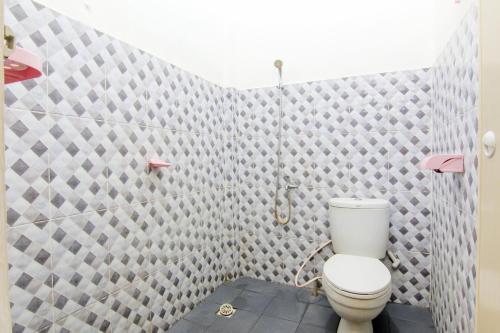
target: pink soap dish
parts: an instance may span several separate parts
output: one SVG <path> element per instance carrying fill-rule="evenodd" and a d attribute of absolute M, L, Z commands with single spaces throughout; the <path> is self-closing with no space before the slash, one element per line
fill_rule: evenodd
<path fill-rule="evenodd" d="M 31 79 L 41 76 L 42 63 L 40 59 L 35 55 L 29 51 L 19 47 L 16 47 L 10 56 L 4 60 L 4 70 L 5 84 L 8 84 Z"/>
<path fill-rule="evenodd" d="M 160 168 L 169 167 L 173 165 L 172 163 L 167 162 L 157 159 L 150 159 L 148 162 L 149 168 L 152 169 L 156 169 Z"/>
<path fill-rule="evenodd" d="M 452 173 L 460 173 L 464 172 L 464 156 L 456 154 L 444 154 L 442 155 L 432 155 L 425 158 L 421 163 L 421 168 L 426 169 L 430 169 L 438 173 L 443 173 L 447 172 Z"/>

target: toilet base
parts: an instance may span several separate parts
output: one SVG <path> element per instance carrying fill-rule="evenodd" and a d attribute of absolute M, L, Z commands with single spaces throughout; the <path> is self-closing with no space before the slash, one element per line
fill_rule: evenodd
<path fill-rule="evenodd" d="M 337 333 L 373 333 L 373 328 L 372 323 L 371 321 L 363 322 L 355 322 L 349 321 L 343 318 L 341 318 L 337 331 Z"/>

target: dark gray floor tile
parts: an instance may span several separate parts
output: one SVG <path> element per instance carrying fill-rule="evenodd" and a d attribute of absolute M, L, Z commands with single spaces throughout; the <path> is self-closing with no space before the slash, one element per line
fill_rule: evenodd
<path fill-rule="evenodd" d="M 331 307 L 327 307 L 314 304 L 309 304 L 306 312 L 302 320 L 301 324 L 321 327 L 333 330 L 337 329 L 340 318 L 333 310 Z"/>
<path fill-rule="evenodd" d="M 262 313 L 267 306 L 272 300 L 272 296 L 268 296 L 263 294 L 257 293 L 250 291 L 244 290 L 232 303 L 233 306 L 238 309 L 244 310 L 258 314 L 262 314 Z"/>
<path fill-rule="evenodd" d="M 217 316 L 216 314 L 219 308 L 219 304 L 212 303 L 202 302 L 193 309 L 185 318 L 190 321 L 200 325 L 206 327 L 210 326 L 215 320 Z"/>
<path fill-rule="evenodd" d="M 300 321 L 307 307 L 307 304 L 298 302 L 290 302 L 292 301 L 276 298 L 274 298 L 264 311 L 264 315 L 268 316 L 288 320 L 298 322 Z"/>
<path fill-rule="evenodd" d="M 255 281 L 261 281 L 247 277 L 242 277 L 232 281 L 228 281 L 224 282 L 224 285 L 235 288 L 241 289 L 245 289 L 247 286 Z"/>
<path fill-rule="evenodd" d="M 251 291 L 268 295 L 272 295 L 272 296 L 276 295 L 281 288 L 282 286 L 279 284 L 261 280 L 251 279 L 253 280 L 248 281 L 247 286 L 246 284 L 245 289 Z"/>
<path fill-rule="evenodd" d="M 330 329 L 304 324 L 300 324 L 296 332 L 297 333 L 331 333 L 335 332 Z"/>
<path fill-rule="evenodd" d="M 259 318 L 257 314 L 242 310 L 237 310 L 235 314 L 230 318 L 226 318 L 217 316 L 216 320 L 211 325 L 208 330 L 209 332 L 232 333 L 238 332 L 239 333 L 248 333 L 253 327 Z"/>
<path fill-rule="evenodd" d="M 390 303 L 386 305 L 386 310 L 391 318 L 395 318 L 422 323 L 432 323 L 432 317 L 430 312 L 428 309 L 414 306 L 400 304 L 394 303 Z"/>
<path fill-rule="evenodd" d="M 320 294 L 316 296 L 313 295 L 310 289 L 302 288 L 304 289 L 301 289 L 297 292 L 299 301 L 302 302 L 320 305 L 326 306 L 330 306 L 330 305 L 325 295 L 321 294 Z"/>
<path fill-rule="evenodd" d="M 215 303 L 219 304 L 230 303 L 242 292 L 242 290 L 237 288 L 233 288 L 228 286 L 222 285 L 215 290 L 213 294 L 206 298 L 205 302 L 208 303 Z"/>
<path fill-rule="evenodd" d="M 281 287 L 276 290 L 275 297 L 282 299 L 298 302 L 296 301 L 299 301 L 299 293 L 302 289 L 290 286 L 279 286 Z"/>
<path fill-rule="evenodd" d="M 396 318 L 391 318 L 391 328 L 390 332 L 393 333 L 436 333 L 435 327 L 431 324 L 419 323 L 411 321 L 404 320 Z"/>
<path fill-rule="evenodd" d="M 391 331 L 391 321 L 389 315 L 385 309 L 372 321 L 372 322 L 374 333 L 390 333 Z"/>
<path fill-rule="evenodd" d="M 200 326 L 196 324 L 183 319 L 183 320 L 178 321 L 173 327 L 168 330 L 168 333 L 200 333 L 204 332 L 204 327 Z"/>
<path fill-rule="evenodd" d="M 298 325 L 298 323 L 286 320 L 262 316 L 254 327 L 251 331 L 251 333 L 295 333 Z"/>

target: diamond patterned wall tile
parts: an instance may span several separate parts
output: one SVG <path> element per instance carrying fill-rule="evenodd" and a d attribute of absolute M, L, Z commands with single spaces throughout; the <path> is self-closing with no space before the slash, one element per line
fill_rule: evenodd
<path fill-rule="evenodd" d="M 353 134 L 349 143 L 348 149 L 352 150 L 351 158 L 350 179 L 351 186 L 358 189 L 379 190 L 387 189 L 388 179 L 388 157 L 389 147 L 388 145 L 390 137 L 388 133 L 382 132 L 361 132 Z"/>
<path fill-rule="evenodd" d="M 311 198 L 315 191 L 314 189 L 300 188 L 301 189 L 292 190 L 290 194 L 292 208 L 292 212 L 290 222 L 283 226 L 282 236 L 285 238 L 301 238 L 310 241 L 314 241 L 315 215 L 315 207 L 314 202 Z M 287 205 L 285 200 L 280 207 L 282 213 L 288 217 Z M 282 191 L 283 195 L 286 192 Z"/>
<path fill-rule="evenodd" d="M 54 332 L 60 333 L 75 332 L 111 332 L 112 330 L 111 324 L 107 317 L 109 308 L 106 303 L 106 298 L 97 302 L 95 302 L 76 312 L 71 314 L 56 322 L 54 326 Z"/>
<path fill-rule="evenodd" d="M 26 331 L 30 332 L 47 331 L 52 325 L 52 306 L 53 302 L 52 291 L 52 279 L 51 266 L 53 243 L 51 236 L 52 223 L 47 221 L 42 223 L 30 224 L 18 227 L 9 228 L 7 232 L 9 271 L 11 315 L 13 323 L 13 331 L 20 332 Z"/>
<path fill-rule="evenodd" d="M 49 23 L 54 17 L 55 13 L 47 8 L 29 0 L 19 0 L 6 3 L 5 14 L 5 24 L 9 26 L 16 34 L 16 45 L 27 49 L 36 54 L 42 61 L 43 74 L 38 79 L 29 80 L 13 85 L 9 85 L 5 87 L 5 102 L 6 106 L 14 108 L 35 111 L 43 111 L 46 109 L 47 71 L 47 42 Z"/>
<path fill-rule="evenodd" d="M 432 117 L 432 150 L 441 153 L 464 153 L 465 174 L 433 176 L 432 201 L 433 212 L 431 234 L 432 263 L 431 296 L 433 301 L 431 307 L 438 332 L 474 332 L 476 256 L 476 245 L 477 241 L 476 224 L 478 154 L 477 141 L 477 128 L 479 71 L 478 48 L 479 50 L 478 7 L 477 2 L 473 2 L 469 11 L 437 61 L 432 71 L 433 106 Z"/>
<path fill-rule="evenodd" d="M 393 287 L 391 299 L 392 301 L 402 300 L 406 303 L 423 307 L 429 307 L 429 302 L 430 284 L 429 280 L 430 272 L 430 255 L 417 252 L 398 252 L 398 255 L 401 259 L 401 264 L 396 271 L 392 270 L 391 271 Z"/>
<path fill-rule="evenodd" d="M 430 137 L 427 132 L 419 131 L 394 132 L 389 139 L 389 150 L 388 154 L 389 166 L 389 189 L 393 190 L 404 191 L 418 190 L 423 191 L 430 191 L 430 181 L 429 172 L 421 169 L 420 164 L 423 159 L 431 153 L 430 141 Z"/>
<path fill-rule="evenodd" d="M 104 34 L 87 28 L 82 24 L 59 14 L 55 19 L 49 23 L 48 46 L 48 87 L 47 110 L 64 114 L 104 119 L 106 79 L 106 68 L 107 61 L 104 47 L 109 43 L 109 38 Z"/>
<path fill-rule="evenodd" d="M 391 225 L 390 230 L 390 236 L 389 240 L 391 245 L 395 247 L 399 251 L 408 251 L 430 253 L 431 203 L 431 196 L 429 192 L 404 192 L 402 191 L 389 194 L 391 204 L 390 221 Z"/>
<path fill-rule="evenodd" d="M 120 122 L 124 122 L 142 124 L 146 124 L 147 104 L 148 95 L 146 87 L 150 78 L 146 71 L 146 65 L 150 57 L 142 51 L 134 48 L 118 40 L 112 40 L 106 48 L 113 61 L 108 65 L 107 74 L 106 89 L 107 109 L 111 119 Z"/>
<path fill-rule="evenodd" d="M 348 148 L 352 136 L 346 132 L 336 132 L 329 134 L 320 134 L 315 137 L 313 146 L 314 151 L 313 170 L 313 179 L 311 185 L 315 187 L 341 187 L 349 185 L 350 161 L 352 150 Z"/>
<path fill-rule="evenodd" d="M 150 257 L 151 265 L 150 270 L 155 271 L 160 267 L 176 261 L 181 255 L 179 242 L 178 238 L 182 232 L 182 228 L 180 224 L 179 215 L 177 209 L 178 201 L 178 197 L 174 197 L 156 201 L 152 204 L 150 214 L 153 218 L 152 222 L 149 228 L 148 227 L 151 241 L 151 253 Z"/>
<path fill-rule="evenodd" d="M 108 178 L 109 186 L 108 193 L 111 206 L 140 203 L 147 200 L 147 167 L 146 162 L 147 154 L 146 139 L 147 129 L 143 127 L 115 123 L 110 125 L 108 134 L 106 132 L 106 137 L 109 142 L 109 149 Z"/>
<path fill-rule="evenodd" d="M 147 217 L 150 208 L 150 204 L 140 204 L 134 206 L 118 207 L 111 210 L 109 214 L 105 232 L 108 236 L 109 251 L 108 258 L 110 282 L 108 291 L 113 292 L 136 280 L 143 279 L 147 274 L 149 268 L 150 242 L 148 238 L 149 227 Z"/>
<path fill-rule="evenodd" d="M 289 135 L 283 137 L 282 156 L 282 185 L 285 186 L 288 176 L 288 181 L 295 184 L 305 186 L 310 186 L 313 179 L 313 163 L 316 159 L 318 150 L 314 146 L 315 137 L 311 136 L 294 136 L 296 135 L 288 136 Z"/>
<path fill-rule="evenodd" d="M 105 231 L 107 214 L 100 212 L 73 216 L 54 221 L 51 237 L 54 241 L 55 246 L 53 250 L 52 266 L 54 302 L 54 320 L 59 320 L 107 296 L 106 291 L 108 287 L 109 280 L 107 259 L 108 249 L 108 236 Z"/>
<path fill-rule="evenodd" d="M 255 245 L 252 236 L 261 232 L 273 235 L 275 241 L 282 237 L 320 242 L 329 239 L 328 218 L 328 202 L 333 196 L 390 198 L 392 194 L 402 190 L 415 192 L 415 198 L 400 201 L 401 208 L 414 212 L 415 206 L 422 207 L 430 202 L 425 194 L 429 192 L 430 174 L 421 172 L 417 162 L 430 152 L 428 127 L 430 119 L 429 104 L 431 100 L 430 77 L 428 69 L 411 71 L 378 74 L 286 86 L 283 90 L 284 124 L 282 174 L 289 177 L 289 181 L 300 185 L 299 190 L 293 192 L 296 200 L 293 204 L 300 214 L 295 219 L 311 221 L 311 225 L 299 221 L 291 225 L 273 227 L 268 218 L 258 214 L 254 207 L 259 198 L 265 198 L 262 187 L 272 185 L 276 177 L 273 163 L 278 149 L 260 149 L 263 144 L 255 136 L 261 136 L 268 142 L 272 142 L 267 134 L 256 134 L 254 128 L 268 127 L 280 119 L 274 114 L 274 122 L 267 117 L 260 119 L 255 115 L 264 108 L 258 102 L 262 90 L 248 90 L 238 92 L 238 122 L 241 136 L 237 137 L 239 178 L 240 221 L 248 246 Z M 428 249 L 428 216 L 415 212 L 412 227 L 395 229 L 390 239 L 401 249 L 408 252 L 406 245 L 423 251 Z M 241 258 L 242 273 L 282 282 L 281 277 L 258 266 L 249 255 L 242 251 Z M 398 293 L 398 301 L 406 302 L 414 297 L 419 288 L 414 288 L 405 293 Z M 281 191 L 278 201 L 282 210 L 286 205 L 285 193 Z M 325 255 L 315 265 L 317 271 L 329 256 Z M 413 264 L 407 259 L 404 264 L 413 268 Z M 274 202 L 272 193 L 267 204 Z"/>
<path fill-rule="evenodd" d="M 241 257 L 240 255 L 242 275 L 270 281 L 282 281 L 283 277 L 282 258 L 276 249 L 279 249 L 281 243 L 280 238 L 272 237 L 266 234 L 250 234 L 242 231 L 240 240 L 241 244 Z"/>
<path fill-rule="evenodd" d="M 316 112 L 310 84 L 293 85 L 288 85 L 283 88 L 282 108 L 283 126 L 284 133 L 290 136 L 295 135 L 310 135 L 313 133 L 315 126 L 315 118 Z"/>
<path fill-rule="evenodd" d="M 247 186 L 242 184 L 240 188 L 240 217 L 239 224 L 242 229 L 251 234 L 257 234 L 262 233 L 271 234 L 276 237 L 281 235 L 282 229 L 275 220 L 274 214 L 275 188 L 266 188 Z M 284 200 L 278 197 L 278 203 L 282 213 L 284 210 Z M 283 190 L 277 195 L 283 195 Z"/>
<path fill-rule="evenodd" d="M 48 164 L 48 150 L 51 143 L 50 137 L 47 133 L 49 128 L 48 117 L 42 113 L 34 113 L 26 111 L 16 111 L 9 109 L 5 112 L 4 128 L 6 147 L 5 157 L 6 161 L 6 188 L 7 222 L 12 226 L 32 222 L 47 220 L 49 216 L 49 184 L 50 180 Z"/>
<path fill-rule="evenodd" d="M 49 131 L 52 137 L 52 144 L 50 148 L 51 180 L 51 198 L 52 216 L 57 217 L 94 210 L 102 209 L 106 207 L 107 176 L 106 163 L 107 152 L 106 147 L 102 144 L 108 131 L 108 124 L 90 119 L 80 119 L 53 115 Z"/>
<path fill-rule="evenodd" d="M 317 246 L 316 242 L 312 242 L 302 239 L 291 238 L 289 239 L 285 238 L 281 240 L 280 248 L 276 250 L 282 255 L 283 275 L 283 282 L 289 285 L 294 285 L 295 277 L 300 267 L 308 254 L 313 252 Z M 299 278 L 298 283 L 304 283 L 315 277 L 317 272 L 316 271 L 314 263 L 310 263 L 305 266 L 301 276 Z"/>
<path fill-rule="evenodd" d="M 147 278 L 146 281 L 140 280 L 112 294 L 107 298 L 106 302 L 108 309 L 108 315 L 107 317 L 111 325 L 113 331 L 126 332 L 136 332 L 145 333 L 149 331 L 148 321 L 150 313 L 150 299 L 147 298 L 147 292 L 150 286 Z"/>
<path fill-rule="evenodd" d="M 388 116 L 388 111 L 386 106 L 387 100 L 379 100 L 375 98 L 369 99 L 365 97 L 362 101 L 353 105 L 350 110 L 348 126 L 348 131 L 357 131 L 361 132 L 366 131 L 368 132 L 373 131 L 383 131 L 388 129 L 388 124 L 387 120 Z"/>

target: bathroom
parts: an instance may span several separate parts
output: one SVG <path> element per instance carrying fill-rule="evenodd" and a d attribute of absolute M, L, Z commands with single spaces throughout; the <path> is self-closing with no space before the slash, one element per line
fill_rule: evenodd
<path fill-rule="evenodd" d="M 273 1 L 186 1 L 4 0 L 3 7 L 4 46 L 3 161 L 2 215 L 0 269 L 0 332 L 98 332 L 241 333 L 498 332 L 494 319 L 500 312 L 500 265 L 494 256 L 499 230 L 495 223 L 499 180 L 494 134 L 500 123 L 495 111 L 499 71 L 495 37 L 500 30 L 500 5 L 493 0 Z"/>

